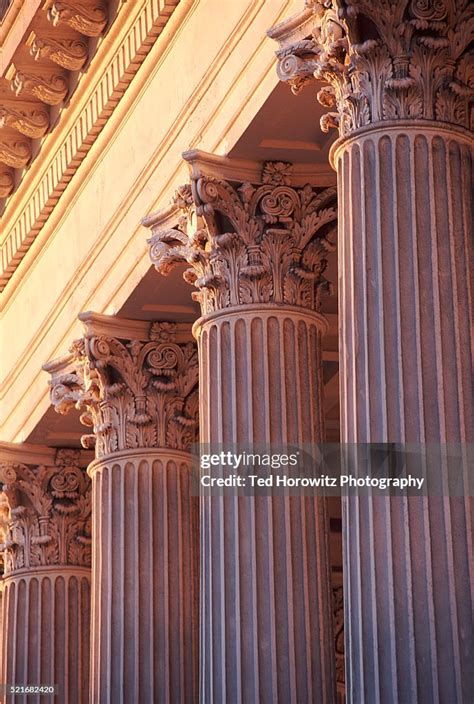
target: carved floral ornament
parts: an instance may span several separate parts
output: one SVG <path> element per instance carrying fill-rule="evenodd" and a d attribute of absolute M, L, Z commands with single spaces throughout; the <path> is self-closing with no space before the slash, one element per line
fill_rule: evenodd
<path fill-rule="evenodd" d="M 332 110 L 321 118 L 321 129 L 326 132 L 332 127 L 338 128 L 341 136 L 346 136 L 356 129 L 385 120 L 408 119 L 438 120 L 473 129 L 474 70 L 472 46 L 474 31 L 474 5 L 466 0 L 344 0 L 306 0 L 306 6 L 314 18 L 311 35 L 288 45 L 283 38 L 278 54 L 278 73 L 281 80 L 289 82 L 294 93 L 314 78 L 328 84 L 317 93 L 319 102 Z M 278 39 L 281 33 L 278 26 L 268 32 L 271 37 Z"/>
<path fill-rule="evenodd" d="M 3 541 L 2 546 L 4 576 L 26 569 L 43 566 L 68 565 L 91 567 L 91 486 L 86 471 L 78 466 L 79 454 L 76 450 L 58 450 L 54 466 L 34 466 L 13 462 L 0 462 L 0 478 L 3 493 L 0 508 L 0 525 Z"/>
<path fill-rule="evenodd" d="M 60 66 L 71 71 L 76 71 L 82 68 L 88 56 L 88 47 L 87 42 L 79 39 L 74 39 L 49 37 L 39 37 L 32 33 L 27 43 L 30 47 L 30 53 L 36 61 L 44 58 L 48 58 Z"/>
<path fill-rule="evenodd" d="M 4 171 L 0 169 L 0 198 L 4 198 L 8 197 L 13 190 L 14 186 L 14 177 L 12 171 Z"/>
<path fill-rule="evenodd" d="M 83 436 L 82 443 L 85 448 L 95 444 L 96 458 L 125 449 L 156 447 L 187 450 L 197 440 L 198 426 L 198 360 L 195 342 L 177 344 L 174 340 L 174 324 L 164 323 L 152 323 L 148 341 L 121 339 L 104 335 L 85 337 L 74 342 L 71 348 L 74 372 L 59 375 L 51 380 L 51 399 L 56 411 L 63 414 L 76 407 L 81 413 L 81 422 L 92 430 L 92 434 Z"/>
<path fill-rule="evenodd" d="M 84 35 L 94 37 L 100 35 L 106 26 L 108 18 L 107 6 L 101 2 L 94 2 L 86 4 L 77 0 L 54 0 L 49 3 L 48 18 L 54 27 L 63 22 Z"/>
<path fill-rule="evenodd" d="M 264 166 L 261 185 L 246 183 L 237 184 L 203 175 L 191 178 L 191 184 L 179 188 L 172 200 L 180 213 L 176 229 L 162 229 L 153 226 L 153 236 L 149 241 L 151 259 L 158 271 L 166 275 L 175 265 L 183 262 L 191 265 L 184 273 L 185 280 L 197 288 L 192 298 L 199 301 L 204 314 L 239 305 L 264 303 L 296 305 L 317 311 L 320 306 L 321 295 L 329 290 L 329 284 L 323 275 L 327 265 L 326 255 L 335 249 L 334 237 L 336 230 L 336 188 L 315 189 L 308 185 L 298 189 L 289 185 L 291 165 L 280 162 L 270 162 Z"/>
<path fill-rule="evenodd" d="M 33 138 L 40 138 L 45 134 L 49 126 L 49 114 L 46 109 L 41 108 L 23 109 L 16 109 L 12 107 L 4 105 L 0 105 L 0 128 L 7 127 L 11 127 L 26 136 Z"/>

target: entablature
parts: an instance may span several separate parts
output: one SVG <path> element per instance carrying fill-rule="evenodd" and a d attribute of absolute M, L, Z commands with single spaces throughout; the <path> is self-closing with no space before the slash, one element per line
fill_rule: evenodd
<path fill-rule="evenodd" d="M 0 213 L 1 234 L 0 239 L 0 291 L 4 288 L 39 232 L 73 175 L 111 115 L 154 42 L 180 0 L 144 0 L 139 5 L 123 0 L 106 2 L 102 0 L 72 1 L 47 0 L 35 7 L 35 12 L 28 14 L 19 10 L 15 28 L 16 46 L 5 46 L 0 60 Z M 94 59 L 94 71 L 87 70 Z M 14 2 L 7 15 L 14 12 Z M 34 160 L 36 169 L 29 169 Z"/>

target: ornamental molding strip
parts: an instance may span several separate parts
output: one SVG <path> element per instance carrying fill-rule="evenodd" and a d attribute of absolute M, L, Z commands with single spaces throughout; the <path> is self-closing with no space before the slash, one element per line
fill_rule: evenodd
<path fill-rule="evenodd" d="M 9 449 L 0 444 L 0 478 L 3 493 L 2 497 L 0 527 L 4 537 L 2 546 L 4 578 L 22 571 L 54 566 L 70 566 L 91 567 L 91 483 L 82 462 L 83 458 L 81 451 L 70 449 L 57 449 L 53 461 L 38 464 L 26 453 L 25 462 L 18 461 L 22 454 L 20 445 L 17 452 L 13 451 L 19 457 L 11 458 Z"/>
<path fill-rule="evenodd" d="M 474 65 L 472 47 L 474 27 L 474 5 L 466 0 L 325 0 L 306 0 L 305 10 L 269 30 L 267 35 L 279 42 L 277 71 L 280 79 L 289 83 L 295 94 L 315 78 L 323 84 L 317 95 L 318 101 L 331 110 L 321 118 L 321 129 L 326 132 L 333 127 L 344 137 L 365 126 L 393 120 L 438 120 L 468 129 L 473 129 Z"/>
<path fill-rule="evenodd" d="M 0 247 L 0 292 L 4 288 L 45 223 L 77 169 L 113 112 L 132 81 L 134 76 L 179 3 L 179 0 L 146 0 L 138 13 L 133 3 L 125 3 L 120 13 L 120 26 L 126 28 L 119 43 L 115 39 L 114 27 L 104 39 L 100 51 L 94 58 L 95 68 L 82 77 L 80 96 L 73 95 L 72 101 L 79 100 L 74 109 L 75 119 L 65 123 L 67 132 L 62 131 L 59 127 L 46 137 L 51 146 L 46 142 L 40 155 L 35 162 L 37 168 L 28 172 L 23 179 L 20 188 L 11 196 L 2 219 L 12 223 L 10 229 L 4 232 Z M 73 10 L 83 11 L 84 7 L 80 2 L 53 2 L 49 10 L 53 21 L 71 23 L 73 18 L 65 20 Z M 63 67 L 68 59 L 63 46 L 63 51 L 47 57 Z M 37 38 L 31 38 L 30 51 L 45 51 L 44 46 L 36 46 Z M 12 76 L 18 84 L 18 90 L 24 90 L 22 79 L 16 73 Z M 86 29 L 84 25 L 79 31 L 84 34 Z"/>
<path fill-rule="evenodd" d="M 74 408 L 80 411 L 80 421 L 93 432 L 81 438 L 82 445 L 88 448 L 95 445 L 96 458 L 123 450 L 152 447 L 185 450 L 198 440 L 198 362 L 197 347 L 191 335 L 190 326 L 167 322 L 144 323 L 88 313 L 80 316 L 86 327 L 85 336 L 75 341 L 66 356 L 43 366 L 51 375 L 51 403 L 58 413 L 65 414 Z"/>
<path fill-rule="evenodd" d="M 308 184 L 298 187 L 292 185 L 292 165 L 284 162 L 268 162 L 260 166 L 259 183 L 241 182 L 238 163 L 233 178 L 228 167 L 224 179 L 206 172 L 204 154 L 193 152 L 184 155 L 191 165 L 191 181 L 177 190 L 170 209 L 144 219 L 143 224 L 153 231 L 149 240 L 151 261 L 160 273 L 167 275 L 175 265 L 182 263 L 190 265 L 182 276 L 199 290 L 192 295 L 200 304 L 203 315 L 246 304 L 283 304 L 303 307 L 319 312 L 322 294 L 329 291 L 329 283 L 324 277 L 328 253 L 334 251 L 337 223 L 336 187 L 316 188 Z M 212 170 L 216 174 L 216 159 L 211 158 Z"/>

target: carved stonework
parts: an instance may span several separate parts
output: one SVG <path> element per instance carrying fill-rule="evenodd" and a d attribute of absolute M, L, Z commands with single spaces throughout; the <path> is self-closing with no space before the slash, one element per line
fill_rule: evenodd
<path fill-rule="evenodd" d="M 289 82 L 295 93 L 314 77 L 328 84 L 317 93 L 319 102 L 332 110 L 320 120 L 323 131 L 335 126 L 343 137 L 356 129 L 385 120 L 408 119 L 439 120 L 471 129 L 473 124 L 474 73 L 472 47 L 474 24 L 474 6 L 467 0 L 324 0 L 306 0 L 306 14 L 313 12 L 312 32 L 304 38 L 292 42 L 285 40 L 284 23 L 270 30 L 270 36 L 280 41 L 278 74 L 281 80 Z"/>
<path fill-rule="evenodd" d="M 267 162 L 263 172 L 264 185 L 243 184 L 234 187 L 230 182 L 201 175 L 192 179 L 191 186 L 181 187 L 173 199 L 181 214 L 177 229 L 153 229 L 153 236 L 149 241 L 151 259 L 158 271 L 166 275 L 176 263 L 186 262 L 192 266 L 184 274 L 184 279 L 200 290 L 193 297 L 200 302 L 203 314 L 239 305 L 259 303 L 288 304 L 318 310 L 322 293 L 330 287 L 324 276 L 327 263 L 326 255 L 336 247 L 333 240 L 336 229 L 336 188 L 315 189 L 308 185 L 298 188 L 288 187 L 289 165 L 278 162 L 272 168 Z M 197 217 L 202 227 L 196 227 Z"/>
<path fill-rule="evenodd" d="M 64 68 L 72 71 L 76 71 L 82 68 L 88 57 L 88 45 L 84 40 L 60 38 L 46 37 L 39 37 L 34 34 L 29 38 L 30 52 L 36 61 L 43 58 L 47 58 Z"/>
<path fill-rule="evenodd" d="M 262 183 L 266 184 L 269 183 L 275 185 L 284 185 L 291 186 L 292 164 L 290 163 L 281 161 L 275 162 L 269 161 L 264 163 L 262 171 Z"/>
<path fill-rule="evenodd" d="M 333 597 L 334 624 L 335 638 L 336 664 L 336 679 L 338 690 L 344 691 L 345 685 L 345 671 L 344 648 L 344 616 L 343 589 L 342 585 L 333 585 L 332 589 Z"/>
<path fill-rule="evenodd" d="M 48 11 L 48 18 L 54 26 L 64 22 L 74 29 L 87 36 L 95 37 L 100 35 L 106 26 L 108 17 L 107 13 L 107 9 L 104 4 L 95 2 L 87 5 L 81 2 L 71 1 L 55 0 L 51 5 Z"/>
<path fill-rule="evenodd" d="M 11 88 L 17 97 L 24 93 L 32 95 L 48 105 L 56 105 L 63 101 L 68 91 L 68 85 L 66 79 L 61 75 L 52 75 L 43 77 L 38 75 L 29 73 L 21 69 L 22 70 L 15 70 L 10 77 L 11 81 Z"/>
<path fill-rule="evenodd" d="M 2 545 L 5 577 L 20 570 L 43 566 L 72 565 L 91 567 L 91 512 L 90 481 L 84 469 L 78 468 L 79 452 L 71 450 L 57 452 L 55 466 L 34 466 L 13 462 L 0 462 L 0 478 L 3 492 L 8 504 L 8 515 L 4 516 L 4 541 Z"/>
<path fill-rule="evenodd" d="M 8 532 L 9 520 L 9 515 L 10 511 L 7 497 L 2 490 L 0 493 L 0 546 L 5 544 Z M 5 573 L 5 564 L 4 553 L 0 548 L 0 578 L 3 578 Z"/>
<path fill-rule="evenodd" d="M 191 444 L 197 441 L 198 423 L 198 360 L 195 342 L 176 343 L 172 323 L 152 323 L 148 341 L 133 339 L 121 339 L 104 335 L 86 337 L 74 342 L 71 348 L 75 372 L 55 376 L 51 382 L 51 400 L 57 412 L 66 414 L 73 406 L 81 411 L 81 422 L 91 428 L 93 434 L 82 437 L 84 447 L 95 442 L 96 457 L 127 449 L 158 447 L 187 450 Z"/>
<path fill-rule="evenodd" d="M 0 105 L 0 128 L 5 127 L 12 127 L 22 134 L 31 138 L 40 138 L 45 134 L 49 126 L 49 114 L 45 109 L 39 108 L 33 108 L 29 110 L 21 109 L 17 109 L 4 105 Z"/>
<path fill-rule="evenodd" d="M 2 163 L 13 168 L 23 168 L 29 161 L 32 155 L 30 142 L 23 140 L 16 140 L 12 139 L 4 140 L 0 140 L 0 163 Z"/>
<path fill-rule="evenodd" d="M 14 177 L 12 171 L 5 171 L 1 170 L 0 173 L 0 198 L 5 198 L 9 196 L 12 192 L 14 188 Z"/>

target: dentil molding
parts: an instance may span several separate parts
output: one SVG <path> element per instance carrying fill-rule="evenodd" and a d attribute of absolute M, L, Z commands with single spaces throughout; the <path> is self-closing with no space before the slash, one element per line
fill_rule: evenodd
<path fill-rule="evenodd" d="M 74 114 L 74 120 L 65 121 L 64 129 L 57 128 L 52 134 L 48 135 L 40 156 L 35 161 L 35 170 L 27 173 L 20 186 L 11 198 L 2 219 L 10 225 L 4 233 L 0 247 L 0 292 L 4 288 L 45 223 L 75 172 L 116 107 L 156 39 L 166 25 L 179 0 L 144 0 L 140 12 L 134 12 L 134 3 L 127 2 L 108 35 L 104 38 L 100 54 L 95 56 L 94 69 L 82 77 L 80 97 L 75 94 L 73 98 L 77 103 L 68 107 L 68 112 Z M 28 93 L 27 89 L 45 103 L 53 104 L 52 100 L 61 100 L 66 96 L 67 86 L 41 82 L 40 77 L 16 69 L 12 64 L 10 76 L 15 91 Z M 30 43 L 30 52 L 49 52 L 47 58 L 70 70 L 76 55 L 79 62 L 78 45 L 54 47 L 51 41 L 45 39 L 44 44 L 32 36 Z M 84 15 L 89 12 L 81 2 L 49 2 L 50 21 L 56 24 L 63 22 L 73 27 L 73 9 Z M 94 3 L 87 8 L 99 7 L 100 3 Z M 95 13 L 94 20 L 100 23 L 99 15 Z M 87 34 L 85 24 L 80 33 Z M 60 91 L 51 93 L 51 87 Z"/>

